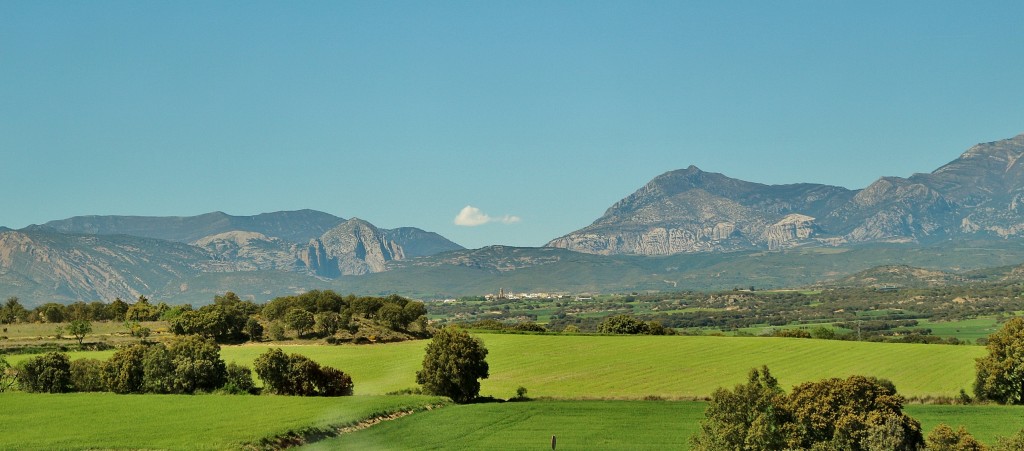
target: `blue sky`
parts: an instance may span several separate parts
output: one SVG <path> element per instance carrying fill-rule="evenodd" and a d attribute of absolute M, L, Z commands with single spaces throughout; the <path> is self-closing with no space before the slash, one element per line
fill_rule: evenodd
<path fill-rule="evenodd" d="M 84 214 L 186 216 L 218 210 L 237 215 L 306 208 L 365 219 L 381 227 L 413 226 L 436 232 L 470 248 L 494 244 L 535 246 L 589 224 L 611 205 L 659 174 L 691 165 L 737 178 L 769 184 L 816 182 L 861 188 L 883 175 L 907 176 L 936 169 L 976 143 L 1012 137 L 1024 131 L 1024 4 L 1017 2 L 727 2 L 545 1 L 111 2 L 0 1 L 0 224 L 14 228 Z"/>

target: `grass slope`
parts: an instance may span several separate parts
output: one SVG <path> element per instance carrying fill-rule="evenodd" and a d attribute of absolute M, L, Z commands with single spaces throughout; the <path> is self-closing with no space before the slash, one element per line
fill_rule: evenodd
<path fill-rule="evenodd" d="M 312 398 L 276 396 L 178 395 L 118 395 L 107 393 L 87 393 L 54 395 L 44 394 L 2 393 L 0 397 L 0 424 L 4 425 L 3 430 L 18 432 L 0 434 L 0 449 L 235 449 L 246 443 L 293 431 L 354 423 L 378 414 L 438 403 L 440 398 L 423 396 Z"/>
<path fill-rule="evenodd" d="M 524 403 L 516 403 L 450 406 L 443 409 L 420 413 L 360 431 L 313 444 L 304 449 L 415 450 L 468 449 L 481 450 L 525 449 L 547 449 L 552 435 L 557 435 L 557 450 L 583 450 L 688 449 L 689 437 L 698 431 L 706 404 L 702 402 L 630 401 L 533 401 Z M 998 436 L 1009 436 L 1024 426 L 1024 408 L 999 406 L 968 406 L 912 405 L 905 410 L 912 416 L 920 420 L 926 435 L 940 423 L 950 424 L 954 429 L 961 425 L 983 442 L 992 444 Z"/>
<path fill-rule="evenodd" d="M 517 387 L 525 386 L 532 397 L 638 399 L 650 396 L 669 398 L 708 397 L 716 387 L 743 383 L 750 368 L 768 365 L 785 389 L 801 382 L 860 374 L 889 379 L 895 383 L 900 393 L 908 397 L 955 396 L 961 388 L 970 390 L 974 376 L 974 359 L 987 353 L 984 347 L 854 342 L 801 339 L 697 336 L 628 336 L 479 334 L 489 351 L 490 378 L 482 380 L 482 394 L 505 398 L 513 396 Z M 415 373 L 421 366 L 426 340 L 369 346 L 344 345 L 338 346 L 306 345 L 283 346 L 285 352 L 302 354 L 320 362 L 340 369 L 352 375 L 357 395 L 376 395 L 416 386 Z M 267 345 L 225 346 L 221 355 L 226 360 L 248 365 L 271 346 Z M 71 353 L 72 358 L 91 357 L 105 359 L 111 351 Z M 30 356 L 9 356 L 12 363 Z"/>
<path fill-rule="evenodd" d="M 786 389 L 800 382 L 859 374 L 891 379 L 903 395 L 910 397 L 955 396 L 961 388 L 970 390 L 974 376 L 974 359 L 985 354 L 985 348 L 973 346 L 898 344 L 776 338 L 720 337 L 586 336 L 479 334 L 489 351 L 490 378 L 482 381 L 482 394 L 505 398 L 513 396 L 517 387 L 525 386 L 532 397 L 579 398 L 642 398 L 653 395 L 668 398 L 708 397 L 716 387 L 742 383 L 751 368 L 767 364 Z M 296 352 L 351 373 L 357 394 L 381 394 L 415 386 L 415 372 L 420 368 L 426 340 L 373 346 L 286 346 L 285 352 Z M 225 347 L 222 353 L 225 360 L 248 364 L 269 346 Z"/>

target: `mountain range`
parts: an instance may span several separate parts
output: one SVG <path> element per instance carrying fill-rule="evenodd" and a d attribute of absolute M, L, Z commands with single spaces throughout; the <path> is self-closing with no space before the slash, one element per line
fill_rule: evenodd
<path fill-rule="evenodd" d="M 359 218 L 346 219 L 311 210 L 268 213 L 254 216 L 233 216 L 218 212 L 190 217 L 85 216 L 56 221 L 19 230 L 0 230 L 0 288 L 22 296 L 60 300 L 133 298 L 139 295 L 188 290 L 188 280 L 207 273 L 284 272 L 323 278 L 333 278 L 383 271 L 387 262 L 463 248 L 438 234 L 415 228 L 381 229 Z"/>
<path fill-rule="evenodd" d="M 611 206 L 604 215 L 585 228 L 552 240 L 547 246 L 599 254 L 667 255 L 698 252 L 717 252 L 757 249 L 771 250 L 804 245 L 840 246 L 874 242 L 892 242 L 925 244 L 960 238 L 1019 238 L 1024 232 L 1024 163 L 1017 164 L 1024 153 L 1024 134 L 1011 139 L 975 145 L 951 162 L 928 174 L 915 174 L 907 178 L 882 177 L 861 191 L 819 184 L 765 185 L 730 178 L 721 174 L 702 171 L 695 166 L 662 174 L 634 193 Z"/>
<path fill-rule="evenodd" d="M 734 179 L 693 167 L 664 173 L 611 207 L 589 226 L 555 239 L 542 248 L 490 247 L 468 250 L 435 233 L 411 227 L 384 230 L 358 218 L 345 219 L 313 210 L 276 212 L 250 216 L 234 216 L 219 212 L 187 217 L 81 216 L 15 230 L 0 226 L 0 296 L 19 296 L 29 304 L 58 301 L 148 297 L 177 302 L 207 303 L 214 295 L 229 290 L 260 300 L 320 287 L 369 294 L 398 293 L 422 296 L 479 294 L 503 287 L 520 291 L 584 291 L 678 289 L 713 289 L 753 285 L 765 287 L 807 284 L 840 277 L 880 265 L 915 265 L 950 272 L 1021 263 L 1024 254 L 1024 164 L 1017 164 L 1024 152 L 1024 134 L 1011 139 L 976 145 L 934 172 L 906 177 L 883 177 L 860 191 L 822 184 L 767 185 Z"/>

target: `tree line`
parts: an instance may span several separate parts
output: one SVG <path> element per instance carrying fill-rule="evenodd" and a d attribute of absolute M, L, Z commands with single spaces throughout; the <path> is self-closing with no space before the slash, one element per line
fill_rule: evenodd
<path fill-rule="evenodd" d="M 247 341 L 260 341 L 266 338 L 282 340 L 290 330 L 299 338 L 328 338 L 341 331 L 356 332 L 365 327 L 383 329 L 420 337 L 429 336 L 425 304 L 396 295 L 383 297 L 340 295 L 332 291 L 313 290 L 299 295 L 279 297 L 263 304 L 241 299 L 233 292 L 215 296 L 212 304 L 194 308 L 189 304 L 170 306 L 162 302 L 154 304 L 142 295 L 132 305 L 117 298 L 109 304 L 101 302 L 78 302 L 67 305 L 47 303 L 28 311 L 15 296 L 8 299 L 0 309 L 0 323 L 34 322 L 51 323 L 72 322 L 75 326 L 74 335 L 81 340 L 81 331 L 91 332 L 91 328 L 79 324 L 90 321 L 124 321 L 131 334 L 145 339 L 152 332 L 140 322 L 163 320 L 168 322 L 170 331 L 177 335 L 197 335 L 212 338 L 219 343 L 239 343 Z"/>
<path fill-rule="evenodd" d="M 214 340 L 194 335 L 176 337 L 165 343 L 137 344 L 119 349 L 105 361 L 88 358 L 72 360 L 64 352 L 50 352 L 27 360 L 13 367 L 0 355 L 0 392 L 16 387 L 31 393 L 110 392 L 121 394 L 188 394 L 218 392 L 234 394 L 254 394 L 262 392 L 283 395 L 310 396 L 345 396 L 353 394 L 353 384 L 350 376 L 338 369 L 320 364 L 300 354 L 285 354 L 279 349 L 271 349 L 257 358 L 253 365 L 257 374 L 263 382 L 263 389 L 256 388 L 250 368 L 232 363 L 226 364 L 220 356 L 220 348 Z"/>

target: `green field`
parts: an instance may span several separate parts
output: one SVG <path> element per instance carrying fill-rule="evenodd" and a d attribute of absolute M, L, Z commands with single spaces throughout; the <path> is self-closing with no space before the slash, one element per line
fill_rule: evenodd
<path fill-rule="evenodd" d="M 625 336 L 478 334 L 489 350 L 490 378 L 482 381 L 482 394 L 505 398 L 513 396 L 517 387 L 525 386 L 532 397 L 634 399 L 656 396 L 671 399 L 701 398 L 708 396 L 719 386 L 730 386 L 743 382 L 750 368 L 768 365 L 785 389 L 801 382 L 860 374 L 889 379 L 895 383 L 900 393 L 908 397 L 955 396 L 961 388 L 970 390 L 974 377 L 974 359 L 985 354 L 984 347 L 855 342 L 805 339 L 694 336 Z M 299 353 L 347 372 L 353 377 L 356 395 L 375 395 L 415 387 L 415 372 L 420 368 L 426 340 L 378 345 L 284 346 L 286 352 Z M 221 354 L 226 361 L 250 364 L 256 356 L 268 349 L 267 345 L 225 346 Z M 103 359 L 110 355 L 110 351 L 70 353 L 73 359 L 88 356 Z M 17 361 L 28 357 L 16 355 L 9 360 Z"/>
<path fill-rule="evenodd" d="M 552 435 L 557 436 L 557 450 L 576 450 L 687 449 L 689 437 L 698 431 L 706 403 L 689 401 L 531 401 L 533 402 L 452 406 L 429 412 L 424 412 L 311 445 L 307 449 L 412 450 L 453 449 L 495 450 L 510 449 L 547 449 Z M 998 436 L 1009 436 L 1024 426 L 1024 407 L 980 406 L 912 405 L 907 408 L 908 413 L 921 421 L 925 435 L 940 423 L 950 424 L 955 428 L 961 425 L 983 442 L 993 443 Z"/>
<path fill-rule="evenodd" d="M 743 383 L 750 368 L 767 364 L 787 392 L 795 383 L 856 374 L 892 379 L 901 394 L 910 397 L 955 396 L 961 388 L 970 389 L 974 374 L 974 359 L 985 354 L 984 347 L 877 343 L 777 338 L 723 337 L 478 334 L 489 350 L 491 376 L 482 383 L 482 395 L 509 399 L 520 385 L 534 398 L 562 398 L 521 403 L 455 405 L 394 420 L 317 445 L 347 449 L 505 449 L 509 446 L 547 448 L 552 434 L 559 436 L 558 449 L 593 449 L 680 448 L 697 428 L 705 404 L 691 401 L 636 401 L 645 398 L 685 399 L 707 397 L 715 388 Z M 13 437 L 0 437 L 0 449 L 113 448 L 231 448 L 291 430 L 351 423 L 380 412 L 437 402 L 437 397 L 373 396 L 416 386 L 415 379 L 427 341 L 376 345 L 284 345 L 285 352 L 299 353 L 352 374 L 357 396 L 349 398 L 199 395 L 195 396 L 95 394 L 37 395 L 10 393 L 0 395 L 0 424 L 22 432 Z M 962 424 L 984 442 L 1024 427 L 1020 408 L 993 406 L 946 406 L 910 405 L 907 412 L 921 420 L 927 432 L 939 423 Z M 224 360 L 248 364 L 269 345 L 224 346 L 222 353 Z M 112 351 L 71 353 L 72 358 L 107 358 Z M 13 355 L 8 358 L 16 362 L 31 356 Z"/>
<path fill-rule="evenodd" d="M 527 449 L 550 449 L 551 435 L 557 436 L 557 450 L 684 449 L 689 436 L 696 432 L 706 405 L 701 402 L 639 401 L 533 401 L 501 404 L 456 405 L 428 412 L 423 412 L 314 444 L 307 449 L 399 450 L 460 449 L 485 450 Z"/>
<path fill-rule="evenodd" d="M 993 315 L 957 321 L 935 321 L 926 319 L 918 320 L 918 324 L 917 328 L 927 328 L 932 330 L 932 335 L 943 337 L 953 337 L 971 343 L 975 343 L 980 338 L 986 338 L 991 334 L 997 331 L 1001 326 Z"/>
<path fill-rule="evenodd" d="M 45 394 L 3 393 L 0 397 L 0 422 L 6 432 L 0 435 L 0 449 L 235 449 L 244 444 L 296 430 L 350 424 L 377 414 L 441 403 L 441 398 L 423 396 L 359 396 L 340 398 L 293 397 L 277 396 L 181 395 L 119 395 L 107 393 Z"/>

